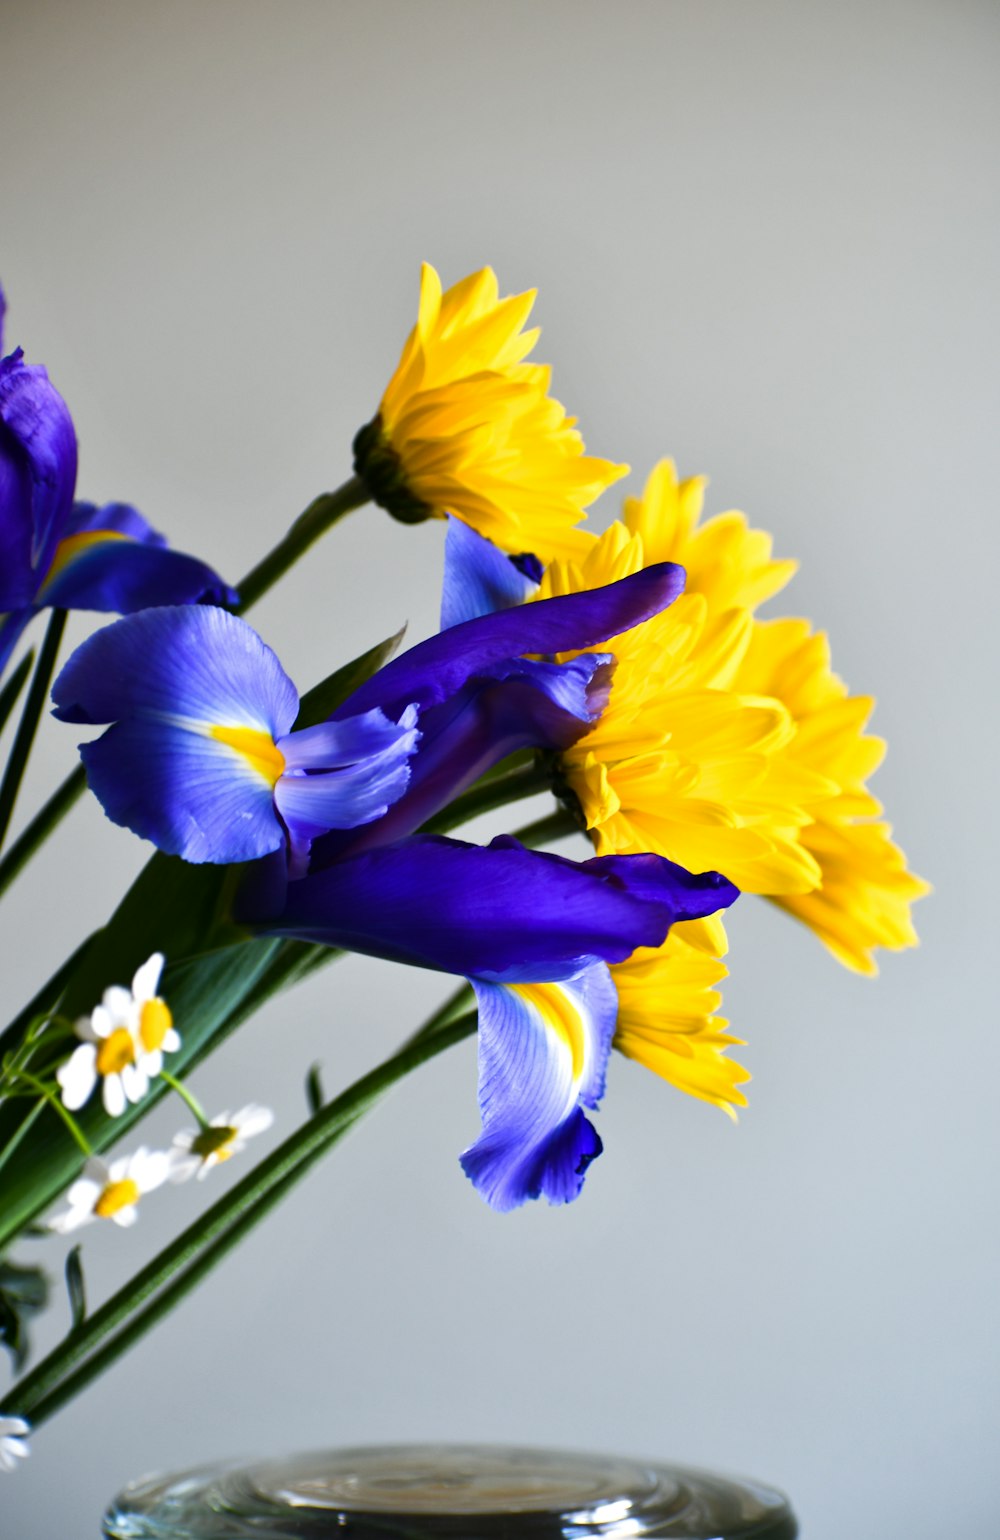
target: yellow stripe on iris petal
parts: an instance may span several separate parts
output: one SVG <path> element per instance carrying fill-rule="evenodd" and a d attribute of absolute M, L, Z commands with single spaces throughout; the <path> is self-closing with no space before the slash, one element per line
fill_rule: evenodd
<path fill-rule="evenodd" d="M 113 541 L 123 541 L 131 538 L 120 531 L 100 530 L 80 533 L 64 537 L 57 545 L 54 556 L 45 578 L 46 587 L 78 555 L 97 545 Z"/>
<path fill-rule="evenodd" d="M 249 765 L 273 787 L 284 771 L 285 765 L 284 757 L 268 732 L 250 728 L 213 725 L 209 730 L 209 736 L 231 748 L 245 758 Z"/>
<path fill-rule="evenodd" d="M 508 987 L 540 1015 L 543 1022 L 569 1050 L 574 1082 L 582 1078 L 586 1057 L 587 1040 L 586 1023 L 575 1001 L 556 983 L 515 984 Z"/>

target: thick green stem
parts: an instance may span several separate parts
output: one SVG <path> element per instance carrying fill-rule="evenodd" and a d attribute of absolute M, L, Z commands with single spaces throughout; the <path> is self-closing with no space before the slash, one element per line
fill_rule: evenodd
<path fill-rule="evenodd" d="M 39 657 L 0 788 L 0 847 L 2 847 L 33 742 L 39 719 L 45 706 L 49 688 L 66 622 L 66 611 L 57 609 L 52 611 Z"/>
<path fill-rule="evenodd" d="M 457 798 L 423 826 L 422 833 L 444 833 L 465 823 L 477 816 L 528 796 L 551 788 L 551 776 L 544 767 L 532 764 L 482 781 Z"/>
<path fill-rule="evenodd" d="M 237 586 L 240 598 L 235 612 L 242 614 L 266 592 L 299 558 L 316 541 L 344 515 L 370 501 L 370 494 L 359 478 L 353 477 L 335 492 L 322 494 L 311 503 L 267 556 L 252 569 Z"/>
<path fill-rule="evenodd" d="M 3 729 L 16 704 L 34 662 L 35 652 L 31 649 L 21 659 L 14 671 L 0 689 L 0 732 Z"/>
<path fill-rule="evenodd" d="M 513 836 L 523 844 L 533 849 L 576 833 L 584 833 L 570 812 L 559 807 L 551 813 L 513 832 Z"/>
<path fill-rule="evenodd" d="M 409 1043 L 319 1111 L 73 1332 L 5 1396 L 2 1411 L 27 1416 L 37 1426 L 92 1380 L 178 1303 L 284 1196 L 375 1101 L 403 1076 L 475 1031 L 476 1016 L 473 1011 L 442 1027 L 433 1024 L 456 1004 L 453 999 Z"/>
<path fill-rule="evenodd" d="M 84 768 L 80 763 L 55 791 L 10 847 L 0 863 L 0 896 L 5 891 L 86 789 L 86 776 Z"/>

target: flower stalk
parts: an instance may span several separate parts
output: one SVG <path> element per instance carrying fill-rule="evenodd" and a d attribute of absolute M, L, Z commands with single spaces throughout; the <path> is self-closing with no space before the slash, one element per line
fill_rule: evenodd
<path fill-rule="evenodd" d="M 324 534 L 342 517 L 365 504 L 371 498 L 368 490 L 358 477 L 353 476 L 336 491 L 319 495 L 297 519 L 280 542 L 243 579 L 237 586 L 240 598 L 234 612 L 242 614 L 253 604 Z"/>
<path fill-rule="evenodd" d="M 322 1108 L 75 1330 L 4 1397 L 3 1410 L 15 1409 L 37 1426 L 56 1412 L 178 1304 L 285 1195 L 394 1083 L 476 1030 L 476 1012 L 454 1015 L 467 991 L 461 990 L 401 1049 Z"/>
<path fill-rule="evenodd" d="M 45 705 L 66 622 L 66 611 L 55 609 L 51 615 L 0 788 L 0 848 L 3 845 L 17 796 L 33 743 L 39 719 Z"/>

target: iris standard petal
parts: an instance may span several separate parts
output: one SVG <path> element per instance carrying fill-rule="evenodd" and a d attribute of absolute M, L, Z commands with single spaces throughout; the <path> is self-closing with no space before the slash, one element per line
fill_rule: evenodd
<path fill-rule="evenodd" d="M 411 834 L 494 765 L 524 748 L 559 750 L 569 746 L 593 725 L 607 701 L 613 667 L 608 654 L 581 654 L 566 665 L 520 658 L 504 660 L 470 681 L 451 699 L 420 714 L 421 745 L 411 763 L 409 788 L 378 823 L 347 835 L 332 834 L 315 845 L 312 868 L 320 869 L 349 853 Z"/>
<path fill-rule="evenodd" d="M 423 710 L 455 696 L 472 677 L 488 672 L 492 665 L 527 654 L 543 655 L 598 647 L 667 607 L 683 589 L 684 570 L 673 563 L 662 563 L 600 588 L 562 596 L 464 622 L 421 643 L 388 664 L 365 683 L 336 715 L 341 716 L 379 706 L 391 717 L 411 701 Z"/>
<path fill-rule="evenodd" d="M 534 558 L 512 558 L 462 520 L 448 515 L 445 545 L 445 564 L 440 623 L 442 630 L 469 620 L 522 604 L 536 589 L 541 576 L 541 568 Z"/>
<path fill-rule="evenodd" d="M 20 349 L 0 362 L 0 613 L 14 611 L 31 604 L 70 516 L 77 469 L 77 444 L 67 405 L 49 381 L 45 368 L 25 365 Z"/>
<path fill-rule="evenodd" d="M 298 693 L 273 653 L 249 625 L 220 608 L 202 605 L 154 608 L 123 618 L 94 634 L 75 651 L 59 675 L 52 690 L 56 717 L 63 721 L 93 724 L 151 718 L 256 730 L 276 739 L 290 731 L 298 709 Z"/>
<path fill-rule="evenodd" d="M 38 603 L 55 607 L 127 614 L 149 607 L 205 602 L 220 604 L 234 604 L 238 596 L 210 566 L 194 557 L 169 548 L 166 541 L 132 505 L 113 503 L 101 507 L 77 502 L 64 535 L 55 549 L 52 565 L 38 593 Z"/>
<path fill-rule="evenodd" d="M 290 842 L 289 876 L 296 878 L 305 874 L 312 841 L 328 830 L 349 830 L 381 818 L 405 792 L 410 776 L 410 761 L 421 735 L 416 727 L 417 711 L 410 707 L 395 724 L 377 710 L 336 723 L 326 723 L 282 737 L 277 746 L 286 766 L 274 789 L 275 804 L 285 824 Z"/>
<path fill-rule="evenodd" d="M 463 1169 L 490 1206 L 502 1211 L 543 1195 L 552 1203 L 568 1203 L 579 1194 L 588 1165 L 601 1151 L 601 1141 L 580 1107 L 595 1107 L 603 1092 L 605 1070 L 615 1028 L 617 996 L 605 965 L 596 963 L 565 982 L 507 986 L 474 982 L 479 1011 L 479 1097 L 483 1133 L 461 1157 Z"/>
<path fill-rule="evenodd" d="M 434 836 L 418 836 L 348 857 L 289 886 L 284 910 L 277 919 L 244 912 L 243 918 L 268 933 L 286 935 L 491 982 L 532 982 L 570 978 L 593 960 L 622 961 L 638 946 L 659 946 L 679 911 L 709 913 L 733 903 L 737 891 L 716 873 L 696 878 L 658 857 L 595 859 L 581 865 L 552 854 L 529 851 L 506 836 L 484 848 Z M 637 885 L 632 883 L 630 861 L 642 863 Z"/>

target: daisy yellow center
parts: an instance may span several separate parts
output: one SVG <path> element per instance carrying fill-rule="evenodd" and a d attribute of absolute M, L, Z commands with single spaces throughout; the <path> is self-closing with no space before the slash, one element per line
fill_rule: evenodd
<path fill-rule="evenodd" d="M 210 728 L 210 737 L 232 748 L 246 759 L 253 769 L 258 773 L 273 787 L 284 771 L 285 765 L 284 757 L 268 733 L 255 729 L 215 725 Z"/>
<path fill-rule="evenodd" d="M 171 1012 L 163 1000 L 157 997 L 143 1002 L 140 1014 L 139 1033 L 144 1048 L 150 1052 L 160 1048 L 167 1034 L 171 1030 L 173 1023 Z"/>
<path fill-rule="evenodd" d="M 569 997 L 557 985 L 541 983 L 510 986 L 518 994 L 540 1014 L 545 1024 L 570 1051 L 573 1079 L 577 1080 L 582 1076 L 585 1054 L 585 1040 L 584 1023 Z"/>
<path fill-rule="evenodd" d="M 217 1161 L 229 1159 L 233 1152 L 232 1148 L 226 1148 L 235 1140 L 238 1130 L 231 1126 L 212 1126 L 202 1129 L 192 1142 L 192 1152 L 204 1159 L 214 1155 Z"/>
<path fill-rule="evenodd" d="M 96 1068 L 99 1075 L 106 1076 L 119 1073 L 135 1060 L 135 1047 L 131 1033 L 125 1027 L 114 1029 L 99 1045 L 96 1058 Z"/>
<path fill-rule="evenodd" d="M 101 1218 L 110 1218 L 124 1209 L 135 1205 L 140 1199 L 140 1189 L 135 1181 L 130 1178 L 107 1184 L 100 1194 L 94 1206 L 94 1213 Z"/>

